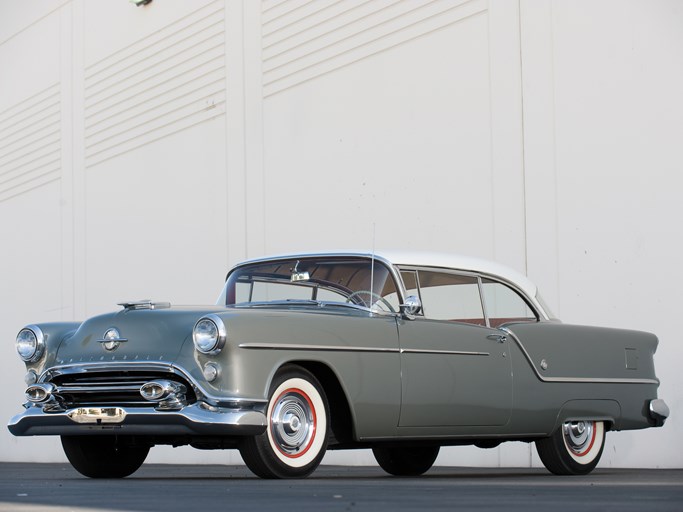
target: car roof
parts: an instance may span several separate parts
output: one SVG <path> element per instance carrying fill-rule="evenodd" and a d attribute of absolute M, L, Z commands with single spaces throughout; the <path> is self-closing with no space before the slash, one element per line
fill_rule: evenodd
<path fill-rule="evenodd" d="M 382 259 L 398 267 L 428 267 L 458 270 L 478 273 L 500 278 L 517 286 L 530 297 L 534 297 L 538 294 L 536 285 L 521 273 L 499 263 L 481 258 L 457 254 L 426 251 L 378 250 L 374 255 L 377 259 Z M 338 256 L 373 257 L 372 252 L 343 250 L 341 251 L 320 251 L 301 253 L 281 254 L 249 260 L 240 264 L 280 259 L 287 259 L 323 256 Z"/>
<path fill-rule="evenodd" d="M 388 250 L 378 253 L 393 264 L 399 266 L 410 266 L 444 268 L 478 273 L 501 278 L 514 284 L 520 288 L 531 297 L 535 297 L 537 292 L 537 286 L 525 276 L 511 268 L 497 262 L 481 258 L 459 254 L 447 253 L 415 251 Z"/>

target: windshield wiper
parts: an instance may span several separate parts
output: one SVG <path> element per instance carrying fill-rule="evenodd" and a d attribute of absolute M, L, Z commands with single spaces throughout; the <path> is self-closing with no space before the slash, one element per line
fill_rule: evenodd
<path fill-rule="evenodd" d="M 324 307 L 326 303 L 319 301 L 311 299 L 277 299 L 279 300 L 265 301 L 260 301 L 246 302 L 235 304 L 235 306 L 242 307 L 257 307 L 266 306 L 289 305 L 311 305 L 319 307 Z"/>
<path fill-rule="evenodd" d="M 324 307 L 325 303 L 317 300 L 311 299 L 285 299 L 283 302 L 287 304 L 306 305 L 315 305 L 319 307 Z"/>
<path fill-rule="evenodd" d="M 280 300 L 247 302 L 235 304 L 236 307 L 263 307 L 289 305 L 316 306 L 320 308 L 331 307 L 349 308 L 362 311 L 370 311 L 374 313 L 385 313 L 387 312 L 373 310 L 367 307 L 352 303 L 332 301 L 322 301 L 311 299 L 278 299 Z"/>

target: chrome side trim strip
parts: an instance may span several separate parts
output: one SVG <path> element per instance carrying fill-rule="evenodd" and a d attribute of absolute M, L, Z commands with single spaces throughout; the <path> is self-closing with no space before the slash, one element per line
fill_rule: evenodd
<path fill-rule="evenodd" d="M 486 352 L 451 351 L 443 350 L 415 349 L 384 348 L 378 347 L 343 346 L 325 345 L 282 344 L 261 343 L 244 343 L 239 345 L 239 348 L 247 349 L 266 350 L 272 349 L 277 350 L 312 351 L 335 352 L 394 353 L 399 353 L 451 355 L 484 356 L 488 356 L 491 354 Z"/>
<path fill-rule="evenodd" d="M 400 351 L 401 353 L 424 354 L 451 355 L 479 356 L 490 356 L 490 353 L 486 352 L 480 352 L 458 351 L 439 350 L 417 349 L 401 349 Z"/>
<path fill-rule="evenodd" d="M 637 379 L 615 378 L 592 378 L 570 377 L 546 377 L 541 379 L 547 382 L 578 383 L 601 383 L 624 384 L 659 384 L 659 381 L 654 379 Z"/>
<path fill-rule="evenodd" d="M 541 375 L 532 360 L 529 354 L 519 339 L 509 328 L 501 327 L 500 330 L 504 331 L 513 339 L 525 356 L 531 367 L 539 379 L 544 382 L 555 383 L 595 383 L 618 384 L 654 384 L 659 385 L 659 379 L 640 379 L 618 378 L 570 377 L 545 377 Z"/>
<path fill-rule="evenodd" d="M 266 350 L 270 349 L 279 350 L 310 351 L 343 352 L 399 353 L 401 351 L 397 348 L 367 347 L 349 346 L 317 345 L 287 344 L 261 343 L 243 343 L 238 346 L 244 349 Z"/>

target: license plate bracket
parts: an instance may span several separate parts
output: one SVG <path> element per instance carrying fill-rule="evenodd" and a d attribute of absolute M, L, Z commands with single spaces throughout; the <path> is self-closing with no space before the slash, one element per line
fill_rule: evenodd
<path fill-rule="evenodd" d="M 97 425 L 104 424 L 118 424 L 123 422 L 126 416 L 126 412 L 123 408 L 115 407 L 98 408 L 90 407 L 84 407 L 71 410 L 66 415 L 73 421 L 82 424 L 93 424 Z"/>

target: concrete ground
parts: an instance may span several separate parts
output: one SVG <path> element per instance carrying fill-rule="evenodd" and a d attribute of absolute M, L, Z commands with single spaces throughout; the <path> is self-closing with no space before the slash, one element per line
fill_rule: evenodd
<path fill-rule="evenodd" d="M 207 512 L 229 510 L 279 511 L 331 511 L 486 510 L 525 511 L 529 510 L 578 511 L 683 511 L 683 470 L 599 469 L 584 477 L 556 477 L 542 469 L 474 468 L 436 467 L 420 478 L 399 478 L 387 476 L 379 467 L 356 467 L 322 466 L 309 478 L 302 480 L 259 480 L 243 466 L 146 464 L 132 476 L 121 480 L 92 480 L 83 477 L 66 464 L 0 463 L 0 511 L 24 512 L 157 511 Z"/>

